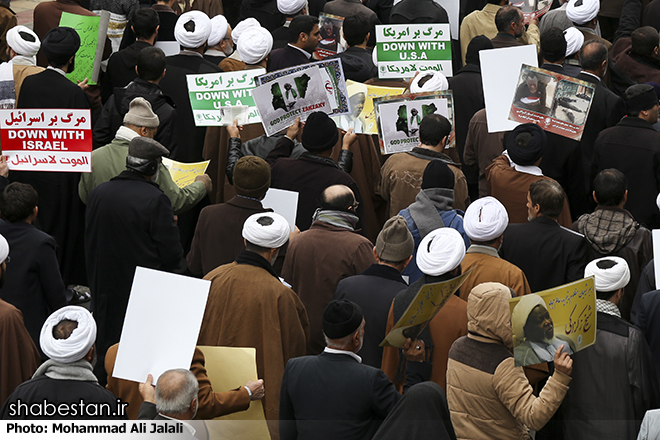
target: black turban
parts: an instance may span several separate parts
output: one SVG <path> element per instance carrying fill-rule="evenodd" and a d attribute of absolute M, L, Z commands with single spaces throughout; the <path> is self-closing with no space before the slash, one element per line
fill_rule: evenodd
<path fill-rule="evenodd" d="M 528 165 L 533 165 L 542 157 L 544 149 L 547 143 L 547 138 L 545 132 L 538 125 L 531 123 L 526 123 L 518 126 L 507 136 L 505 141 L 508 154 L 512 161 L 519 165 L 525 166 Z M 525 142 L 525 138 L 529 139 Z M 526 133 L 530 136 L 525 136 Z"/>
<path fill-rule="evenodd" d="M 49 31 L 44 38 L 41 44 L 41 50 L 49 61 L 49 62 L 64 63 L 74 56 L 80 47 L 81 41 L 79 35 L 73 28 L 67 27 L 56 27 Z"/>

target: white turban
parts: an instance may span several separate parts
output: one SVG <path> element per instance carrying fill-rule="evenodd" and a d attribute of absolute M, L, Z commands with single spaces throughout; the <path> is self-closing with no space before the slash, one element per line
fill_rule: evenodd
<path fill-rule="evenodd" d="M 40 337 L 40 345 L 44 353 L 51 359 L 57 362 L 64 363 L 70 363 L 75 362 L 83 358 L 89 351 L 95 343 L 97 330 L 95 321 L 91 313 L 83 307 L 79 306 L 66 306 L 52 313 L 46 320 L 41 330 Z M 56 339 L 53 335 L 53 329 L 63 320 L 77 321 L 78 325 L 67 339 Z"/>
<path fill-rule="evenodd" d="M 464 229 L 469 238 L 474 241 L 485 242 L 493 240 L 501 236 L 508 225 L 509 220 L 507 212 L 504 206 L 494 197 L 489 196 L 478 199 L 470 204 L 465 212 L 464 221 Z"/>
<path fill-rule="evenodd" d="M 271 33 L 266 29 L 262 27 L 252 27 L 242 32 L 240 42 L 237 43 L 237 51 L 242 61 L 249 65 L 253 65 L 262 61 L 271 51 L 273 44 L 273 38 Z"/>
<path fill-rule="evenodd" d="M 9 253 L 9 246 L 7 241 L 4 237 L 4 236 L 0 235 L 0 264 L 6 260 Z"/>
<path fill-rule="evenodd" d="M 547 306 L 542 298 L 536 294 L 529 294 L 521 297 L 518 303 L 515 307 L 511 315 L 511 322 L 514 340 L 516 340 L 519 344 L 524 338 L 524 327 L 532 310 L 537 306 L 543 306 L 547 311 Z"/>
<path fill-rule="evenodd" d="M 280 13 L 287 16 L 292 16 L 296 14 L 302 10 L 307 4 L 307 0 L 277 0 L 277 6 Z"/>
<path fill-rule="evenodd" d="M 176 41 L 185 48 L 197 48 L 203 46 L 207 41 L 211 32 L 211 19 L 203 12 L 194 10 L 184 13 L 178 19 L 175 25 L 174 34 Z"/>
<path fill-rule="evenodd" d="M 585 24 L 594 19 L 598 15 L 600 7 L 600 0 L 570 0 L 566 8 L 566 15 L 569 20 L 576 24 L 580 25 Z"/>
<path fill-rule="evenodd" d="M 259 21 L 252 17 L 248 17 L 237 24 L 233 29 L 231 35 L 234 42 L 237 46 L 241 35 L 246 30 L 252 27 L 261 27 Z"/>
<path fill-rule="evenodd" d="M 659 210 L 660 210 L 660 195 L 659 193 L 656 199 L 656 204 Z"/>
<path fill-rule="evenodd" d="M 448 81 L 444 74 L 437 71 L 429 71 L 422 73 L 420 73 L 415 77 L 410 86 L 411 93 L 434 92 L 443 91 L 447 90 L 449 86 Z M 421 86 L 419 84 L 420 80 L 430 75 L 432 76 Z"/>
<path fill-rule="evenodd" d="M 566 57 L 570 56 L 578 52 L 581 48 L 584 43 L 584 34 L 574 27 L 568 27 L 564 32 L 564 37 L 567 43 L 566 54 L 565 52 Z"/>
<path fill-rule="evenodd" d="M 208 45 L 211 47 L 218 45 L 226 36 L 228 28 L 228 23 L 226 19 L 223 15 L 217 15 L 211 19 L 211 30 L 210 34 L 208 38 Z"/>
<path fill-rule="evenodd" d="M 19 25 L 8 30 L 6 36 L 7 45 L 18 54 L 23 56 L 32 57 L 36 55 L 40 48 L 40 41 L 37 35 L 31 30 L 25 26 Z M 24 38 L 21 33 L 29 34 L 35 40 L 31 41 Z"/>
<path fill-rule="evenodd" d="M 252 214 L 245 222 L 243 226 L 242 233 L 243 238 L 253 244 L 264 248 L 273 249 L 281 247 L 288 241 L 291 230 L 288 221 L 282 216 L 272 212 Z"/>
<path fill-rule="evenodd" d="M 595 290 L 598 292 L 614 292 L 627 286 L 631 277 L 629 267 L 626 261 L 620 257 L 611 256 L 593 260 L 585 267 L 584 277 L 595 276 Z"/>
<path fill-rule="evenodd" d="M 418 267 L 425 275 L 436 276 L 442 275 L 451 271 L 458 267 L 464 258 L 466 250 L 464 240 L 460 233 L 454 229 L 447 227 L 443 227 L 435 230 L 426 235 L 419 245 L 417 253 L 416 262 Z"/>

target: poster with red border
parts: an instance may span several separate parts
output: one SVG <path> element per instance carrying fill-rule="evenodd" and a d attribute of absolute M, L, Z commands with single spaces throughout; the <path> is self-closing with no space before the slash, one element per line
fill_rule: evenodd
<path fill-rule="evenodd" d="M 545 130 L 577 141 L 581 139 L 591 106 L 595 89 L 592 84 L 561 74 L 523 64 L 520 73 L 508 119 L 518 123 L 535 123 Z"/>
<path fill-rule="evenodd" d="M 2 154 L 7 156 L 7 162 L 10 170 L 31 171 L 86 172 L 91 172 L 92 131 L 90 110 L 74 109 L 16 109 L 12 110 L 0 110 L 0 138 L 2 149 Z"/>

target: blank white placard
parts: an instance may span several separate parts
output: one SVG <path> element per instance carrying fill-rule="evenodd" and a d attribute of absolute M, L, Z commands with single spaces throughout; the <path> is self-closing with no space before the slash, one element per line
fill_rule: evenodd
<path fill-rule="evenodd" d="M 137 267 L 131 291 L 112 377 L 144 383 L 148 374 L 152 374 L 154 381 L 166 370 L 176 368 L 190 368 L 206 305 L 211 283 L 210 281 L 145 268 Z"/>
<path fill-rule="evenodd" d="M 299 193 L 294 191 L 270 188 L 262 201 L 263 208 L 271 208 L 276 213 L 281 215 L 289 222 L 292 232 L 295 227 L 295 223 L 297 214 Z"/>
<path fill-rule="evenodd" d="M 153 45 L 158 48 L 159 48 L 163 51 L 166 56 L 176 55 L 180 53 L 180 47 L 178 41 L 158 41 Z"/>
<path fill-rule="evenodd" d="M 482 77 L 488 129 L 489 133 L 513 130 L 519 123 L 508 119 L 522 65 L 526 64 L 531 66 L 538 67 L 538 63 L 536 45 L 526 45 L 513 47 L 484 50 L 479 52 L 481 65 Z"/>

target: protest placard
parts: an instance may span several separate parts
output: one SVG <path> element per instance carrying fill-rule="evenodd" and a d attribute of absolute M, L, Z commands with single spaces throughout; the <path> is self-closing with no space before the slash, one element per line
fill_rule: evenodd
<path fill-rule="evenodd" d="M 333 112 L 324 88 L 324 82 L 317 65 L 312 68 L 284 75 L 269 83 L 257 87 L 251 92 L 259 111 L 266 134 L 270 136 L 288 127 L 299 117 L 304 122 L 311 113 L 320 111 L 328 114 Z"/>
<path fill-rule="evenodd" d="M 249 380 L 258 381 L 256 361 L 256 348 L 246 348 L 205 346 L 198 346 L 204 355 L 207 373 L 213 390 L 232 390 L 245 385 Z M 223 423 L 215 422 L 207 423 L 209 434 L 209 438 L 217 440 L 237 440 L 270 439 L 270 435 L 268 429 L 261 400 L 250 401 L 250 407 L 246 410 L 215 418 Z"/>
<path fill-rule="evenodd" d="M 392 78 L 412 78 L 417 71 L 424 72 L 428 70 L 436 70 L 447 76 L 452 76 L 452 57 L 450 31 L 449 24 L 412 24 L 408 25 L 376 25 L 376 51 L 377 55 L 379 78 L 383 79 Z"/>
<path fill-rule="evenodd" d="M 535 123 L 545 130 L 577 141 L 581 139 L 591 105 L 595 89 L 592 83 L 579 80 L 569 76 L 530 66 L 523 65 L 520 72 L 517 88 L 510 109 L 509 119 L 519 123 Z"/>
<path fill-rule="evenodd" d="M 176 55 L 180 53 L 180 47 L 178 41 L 156 41 L 153 46 L 159 48 L 164 52 L 165 56 Z"/>
<path fill-rule="evenodd" d="M 204 174 L 210 162 L 210 160 L 194 163 L 185 163 L 179 162 L 163 157 L 162 160 L 163 165 L 167 168 L 171 175 L 172 179 L 179 188 L 183 188 L 193 183 L 196 177 Z"/>
<path fill-rule="evenodd" d="M 238 119 L 238 125 L 262 122 L 251 92 L 255 87 L 254 76 L 266 73 L 266 69 L 260 68 L 255 70 L 218 73 L 196 74 L 186 75 L 189 96 L 196 126 L 224 126 L 231 125 L 234 118 Z"/>
<path fill-rule="evenodd" d="M 2 154 L 7 156 L 8 165 L 10 170 L 37 171 L 91 172 L 92 131 L 90 110 L 74 109 L 26 109 L 24 110 L 0 110 L 0 140 L 2 147 Z"/>
<path fill-rule="evenodd" d="M 164 371 L 175 368 L 189 369 L 191 364 L 205 309 L 211 282 L 199 279 L 141 267 L 137 267 L 132 285 L 113 372 L 113 377 L 143 383 L 150 373 L 155 382 Z M 186 323 L 178 327 L 176 331 L 172 331 L 172 322 Z"/>
<path fill-rule="evenodd" d="M 346 81 L 351 110 L 351 114 L 333 117 L 333 119 L 339 128 L 347 131 L 352 128 L 355 133 L 374 134 L 378 134 L 378 128 L 375 109 L 373 102 L 374 98 L 393 96 L 402 94 L 406 88 L 398 88 L 374 86 L 348 80 Z"/>
<path fill-rule="evenodd" d="M 419 291 L 409 305 L 401 317 L 395 324 L 380 345 L 382 347 L 391 347 L 402 348 L 407 338 L 415 340 L 423 330 L 445 304 L 450 297 L 458 290 L 472 270 L 470 270 L 459 276 L 449 280 L 437 283 L 422 285 Z"/>
<path fill-rule="evenodd" d="M 489 133 L 513 130 L 519 123 L 509 120 L 508 117 L 512 100 L 515 94 L 519 75 L 522 65 L 538 66 L 537 50 L 535 45 L 526 45 L 513 47 L 484 50 L 479 52 L 482 72 L 489 72 L 489 75 L 482 75 L 482 81 L 488 129 Z"/>
<path fill-rule="evenodd" d="M 337 58 L 333 58 L 297 66 L 272 72 L 256 77 L 256 85 L 262 85 L 277 80 L 284 76 L 294 73 L 302 73 L 309 69 L 318 68 L 323 81 L 324 90 L 332 110 L 330 114 L 334 116 L 344 114 L 350 113 L 349 102 L 347 88 L 342 66 L 341 60 Z"/>
<path fill-rule="evenodd" d="M 274 212 L 283 216 L 288 222 L 292 231 L 294 230 L 298 206 L 299 193 L 294 191 L 270 188 L 261 202 L 264 208 L 271 208 Z"/>
<path fill-rule="evenodd" d="M 110 14 L 108 11 L 102 11 L 100 16 L 83 16 L 66 12 L 62 12 L 59 26 L 64 26 L 74 28 L 79 35 L 81 42 L 80 47 L 76 53 L 75 60 L 75 67 L 74 71 L 66 75 L 72 82 L 77 83 L 82 81 L 87 77 L 89 85 L 94 85 L 98 82 L 104 46 L 108 29 Z"/>
<path fill-rule="evenodd" d="M 322 60 L 330 56 L 343 52 L 345 43 L 342 39 L 342 29 L 344 17 L 342 17 L 330 14 L 321 13 L 319 16 L 321 41 L 319 42 L 315 51 L 315 55 L 317 59 Z"/>
<path fill-rule="evenodd" d="M 430 114 L 438 114 L 447 118 L 454 127 L 453 97 L 451 91 L 444 92 L 432 92 L 375 98 L 374 103 L 379 124 L 379 132 L 382 154 L 389 154 L 410 151 L 419 144 L 419 126 L 423 118 Z M 446 149 L 453 148 L 455 141 L 447 141 Z M 455 137 L 450 134 L 449 140 Z"/>
<path fill-rule="evenodd" d="M 515 366 L 523 366 L 553 361 L 556 350 L 562 345 L 570 355 L 595 343 L 596 333 L 596 312 L 594 278 L 590 277 L 533 294 L 526 295 L 509 300 L 513 338 Z"/>

